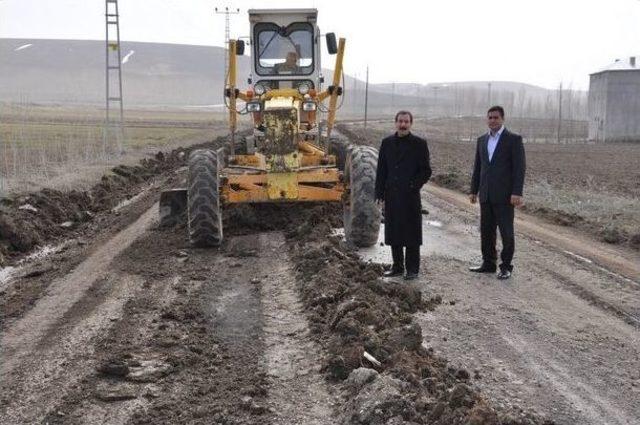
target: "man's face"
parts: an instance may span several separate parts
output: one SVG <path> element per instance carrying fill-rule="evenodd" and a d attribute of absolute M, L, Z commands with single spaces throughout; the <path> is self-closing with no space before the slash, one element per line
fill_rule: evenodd
<path fill-rule="evenodd" d="M 297 54 L 293 53 L 294 52 L 289 52 L 286 57 L 286 64 L 290 66 L 295 66 L 297 62 Z"/>
<path fill-rule="evenodd" d="M 410 131 L 412 125 L 410 116 L 407 114 L 402 114 L 397 117 L 397 118 L 395 122 L 395 126 L 398 133 L 398 135 L 403 136 L 407 135 Z"/>
<path fill-rule="evenodd" d="M 492 111 L 487 114 L 487 124 L 489 128 L 492 132 L 496 132 L 500 129 L 504 122 L 504 118 L 502 117 L 498 111 Z"/>

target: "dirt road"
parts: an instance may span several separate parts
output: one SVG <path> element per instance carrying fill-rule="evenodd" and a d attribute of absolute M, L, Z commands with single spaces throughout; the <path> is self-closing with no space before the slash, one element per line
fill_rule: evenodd
<path fill-rule="evenodd" d="M 331 424 L 334 400 L 319 372 L 318 349 L 310 339 L 295 290 L 293 276 L 281 233 L 258 233 L 235 237 L 231 230 L 224 250 L 190 250 L 183 232 L 156 230 L 157 204 L 153 204 L 136 221 L 89 254 L 73 271 L 51 282 L 46 291 L 23 316 L 2 325 L 2 423 L 183 423 L 187 422 L 220 423 L 292 423 Z M 9 285 L 20 285 L 16 279 Z"/>
<path fill-rule="evenodd" d="M 339 223 L 339 211 L 328 209 L 309 215 L 302 210 L 238 210 L 226 218 L 224 247 L 216 250 L 193 249 L 187 243 L 184 228 L 158 229 L 156 221 L 158 187 L 154 187 L 112 216 L 113 224 L 96 233 L 74 235 L 59 252 L 28 262 L 0 287 L 4 307 L 0 348 L 0 422 L 9 424 L 38 423 L 172 424 L 179 423 L 263 424 L 406 423 L 540 423 L 543 416 L 562 424 L 632 424 L 640 421 L 640 286 L 632 270 L 640 263 L 630 252 L 614 255 L 584 243 L 572 248 L 565 244 L 577 240 L 520 217 L 515 277 L 506 282 L 466 273 L 467 265 L 478 258 L 477 217 L 456 195 L 435 188 L 423 194 L 430 213 L 425 219 L 424 275 L 413 285 L 379 279 L 379 266 L 358 262 L 337 238 L 330 238 L 328 223 Z M 366 259 L 388 262 L 388 248 L 379 246 L 359 253 Z M 340 381 L 358 366 L 365 379 Z M 361 350 L 367 350 L 381 361 L 381 367 L 363 359 Z M 420 291 L 424 300 L 438 300 L 427 309 L 421 307 Z"/>
<path fill-rule="evenodd" d="M 430 213 L 425 233 L 426 252 L 422 263 L 427 272 L 422 284 L 443 295 L 443 306 L 419 318 L 426 344 L 449 359 L 452 364 L 474 371 L 479 378 L 474 381 L 483 393 L 505 405 L 516 403 L 547 415 L 562 424 L 632 424 L 640 422 L 640 289 L 638 270 L 640 259 L 636 253 L 614 253 L 612 248 L 601 249 L 597 242 L 586 243 L 581 237 L 567 238 L 566 232 L 553 232 L 554 228 L 523 216 L 517 222 L 518 238 L 514 277 L 506 282 L 497 281 L 493 276 L 475 276 L 464 271 L 468 265 L 479 260 L 479 236 L 477 228 L 477 213 L 460 204 L 460 195 L 434 188 L 425 196 Z"/>

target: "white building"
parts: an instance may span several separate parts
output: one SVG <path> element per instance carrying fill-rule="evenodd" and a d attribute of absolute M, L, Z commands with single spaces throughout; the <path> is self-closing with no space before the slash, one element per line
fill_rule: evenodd
<path fill-rule="evenodd" d="M 589 118 L 589 140 L 597 142 L 640 142 L 640 64 L 635 56 L 622 60 L 618 60 L 605 68 L 590 75 L 590 83 L 588 100 Z"/>

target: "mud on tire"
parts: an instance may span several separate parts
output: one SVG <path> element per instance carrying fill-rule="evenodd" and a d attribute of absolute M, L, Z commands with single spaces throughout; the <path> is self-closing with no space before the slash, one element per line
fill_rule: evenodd
<path fill-rule="evenodd" d="M 206 149 L 197 149 L 190 154 L 188 165 L 189 170 L 188 177 L 188 231 L 190 243 L 195 246 L 201 247 L 220 246 L 223 237 L 222 222 L 222 214 L 220 206 L 219 190 L 218 159 L 217 153 Z"/>
<path fill-rule="evenodd" d="M 355 146 L 348 141 L 337 137 L 331 137 L 329 143 L 329 153 L 336 156 L 336 164 L 339 170 L 344 171 L 345 169 L 346 160 L 351 150 Z"/>
<path fill-rule="evenodd" d="M 353 146 L 347 157 L 345 165 L 345 180 L 348 184 L 350 191 L 344 205 L 344 228 L 347 241 L 359 247 L 366 247 L 374 245 L 378 239 L 380 224 L 380 211 L 375 202 L 375 185 L 378 151 L 374 148 L 366 146 Z"/>

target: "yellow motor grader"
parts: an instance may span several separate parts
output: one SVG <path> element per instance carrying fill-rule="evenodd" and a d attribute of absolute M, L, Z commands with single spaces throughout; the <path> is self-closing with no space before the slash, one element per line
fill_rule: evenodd
<path fill-rule="evenodd" d="M 344 90 L 340 85 L 346 39 L 337 40 L 332 32 L 325 36 L 328 52 L 337 56 L 331 84 L 324 88 L 321 64 L 321 35 L 317 23 L 317 9 L 256 9 L 248 11 L 250 22 L 251 74 L 248 79 L 250 87 L 243 91 L 237 87 L 237 55 L 244 55 L 245 43 L 241 40 L 229 40 L 228 71 L 224 96 L 229 112 L 230 136 L 227 146 L 216 151 L 203 149 L 193 151 L 188 159 L 188 188 L 163 192 L 160 204 L 161 223 L 181 212 L 186 204 L 189 239 L 194 246 L 219 246 L 223 240 L 222 209 L 233 203 L 343 202 L 344 207 L 344 227 L 347 240 L 357 246 L 371 246 L 377 241 L 381 215 L 374 201 L 374 185 L 378 152 L 374 148 L 350 145 L 331 136 L 339 98 Z M 251 115 L 253 122 L 253 134 L 236 140 L 237 121 L 240 114 Z M 326 128 L 319 129 L 319 117 L 326 114 Z"/>

